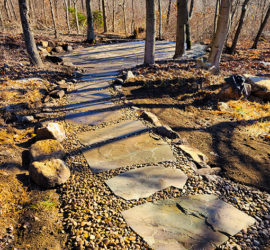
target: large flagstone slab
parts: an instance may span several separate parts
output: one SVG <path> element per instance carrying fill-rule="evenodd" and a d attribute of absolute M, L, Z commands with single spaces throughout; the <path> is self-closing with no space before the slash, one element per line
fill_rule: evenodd
<path fill-rule="evenodd" d="M 167 168 L 159 166 L 149 166 L 129 171 L 121 174 L 113 178 L 106 181 L 106 183 L 109 187 L 116 195 L 121 197 L 127 200 L 135 199 L 144 198 L 148 197 L 156 192 L 164 189 L 168 187 L 173 186 L 177 188 L 182 189 L 185 184 L 187 180 L 187 177 L 181 170 L 177 169 Z"/>
<path fill-rule="evenodd" d="M 135 120 L 127 120 L 129 121 L 124 121 L 118 124 L 104 128 L 97 130 L 93 131 L 89 131 L 83 132 L 77 135 L 81 143 L 82 144 L 86 146 L 92 145 L 96 143 L 100 143 L 115 139 L 119 139 L 123 137 L 131 136 L 131 135 L 148 131 L 148 129 L 141 121 Z"/>
<path fill-rule="evenodd" d="M 130 209 L 121 213 L 130 227 L 135 231 L 154 249 L 210 249 L 214 249 L 223 243 L 228 240 L 228 235 L 233 235 L 243 229 L 255 223 L 254 219 L 231 205 L 220 200 L 215 195 L 197 195 L 195 196 L 164 200 L 153 203 L 147 203 Z"/>
<path fill-rule="evenodd" d="M 88 138 L 81 139 L 85 134 L 79 136 L 83 144 L 91 147 L 82 150 L 87 161 L 93 172 L 100 172 L 130 165 L 148 163 L 156 163 L 164 161 L 175 161 L 175 159 L 169 145 L 161 139 L 157 140 L 153 139 L 145 129 L 144 126 L 140 125 L 134 128 L 134 125 L 139 123 L 132 123 L 128 124 L 125 122 L 102 129 L 90 132 L 87 134 Z M 121 125 L 123 129 L 121 131 Z M 100 139 L 96 136 L 100 136 Z"/>

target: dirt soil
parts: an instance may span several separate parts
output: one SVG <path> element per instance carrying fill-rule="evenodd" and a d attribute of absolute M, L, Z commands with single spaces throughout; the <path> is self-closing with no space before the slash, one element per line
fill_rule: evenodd
<path fill-rule="evenodd" d="M 269 66 L 264 66 L 260 61 L 270 61 L 270 43 L 261 43 L 259 50 L 248 50 L 249 43 L 243 46 L 235 56 L 227 55 L 223 56 L 221 66 L 221 74 L 217 76 L 210 75 L 207 71 L 196 68 L 195 62 L 158 64 L 147 68 L 141 67 L 133 69 L 136 78 L 126 84 L 124 88 L 124 93 L 129 101 L 134 105 L 152 112 L 158 116 L 162 123 L 170 126 L 191 145 L 197 148 L 207 155 L 212 167 L 221 167 L 225 176 L 242 183 L 270 191 L 270 104 L 251 96 L 246 100 L 220 100 L 218 94 L 224 84 L 224 77 L 233 74 L 250 74 L 267 76 L 269 72 Z M 226 110 L 222 109 L 223 102 L 225 102 Z"/>

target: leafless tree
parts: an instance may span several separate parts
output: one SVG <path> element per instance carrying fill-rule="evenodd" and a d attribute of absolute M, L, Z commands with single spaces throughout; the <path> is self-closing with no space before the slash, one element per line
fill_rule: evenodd
<path fill-rule="evenodd" d="M 23 32 L 26 47 L 30 60 L 30 61 L 33 65 L 42 66 L 43 64 L 38 53 L 35 42 L 33 34 L 32 34 L 29 22 L 29 9 L 26 0 L 19 0 L 19 6 L 21 21 Z"/>
<path fill-rule="evenodd" d="M 156 29 L 155 25 L 156 25 L 155 5 L 155 0 L 146 0 L 146 37 L 145 46 L 144 63 L 147 64 L 154 64 L 155 60 L 155 39 Z"/>
<path fill-rule="evenodd" d="M 94 42 L 95 38 L 94 28 L 93 23 L 93 18 L 91 8 L 91 2 L 90 0 L 86 0 L 86 4 L 87 18 L 87 42 L 92 43 Z"/>
<path fill-rule="evenodd" d="M 50 7 L 52 19 L 54 27 L 54 32 L 55 38 L 58 38 L 58 33 L 55 17 L 54 10 L 52 0 L 49 0 L 50 4 Z"/>
<path fill-rule="evenodd" d="M 70 35 L 71 31 L 70 24 L 69 15 L 68 4 L 67 0 L 64 0 L 65 10 L 66 19 L 66 23 L 68 28 L 68 32 Z"/>
<path fill-rule="evenodd" d="M 221 0 L 221 2 L 219 16 L 217 24 L 217 29 L 215 35 L 214 35 L 210 54 L 208 59 L 208 63 L 210 63 L 211 67 L 215 73 L 219 71 L 219 65 L 221 56 L 224 46 L 229 29 L 230 25 L 230 18 L 231 10 L 232 0 Z"/>
<path fill-rule="evenodd" d="M 107 18 L 106 11 L 105 0 L 102 0 L 102 5 L 103 19 L 103 28 L 105 34 L 108 30 L 107 27 Z"/>

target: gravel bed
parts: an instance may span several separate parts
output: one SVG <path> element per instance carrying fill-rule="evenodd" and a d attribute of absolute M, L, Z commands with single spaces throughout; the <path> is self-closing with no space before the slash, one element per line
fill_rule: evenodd
<path fill-rule="evenodd" d="M 76 136 L 80 132 L 94 130 L 113 124 L 121 122 L 121 120 L 95 126 L 79 126 L 63 122 L 67 135 L 67 139 L 62 143 L 68 155 L 66 161 L 72 172 L 72 175 L 69 181 L 58 189 L 60 196 L 61 210 L 65 232 L 69 235 L 67 243 L 68 248 L 82 249 L 86 248 L 91 249 L 149 249 L 148 244 L 128 226 L 121 215 L 121 211 L 128 209 L 146 202 L 153 202 L 159 200 L 198 194 L 214 194 L 223 200 L 255 218 L 257 222 L 247 230 L 243 230 L 234 236 L 230 237 L 228 241 L 219 247 L 219 249 L 261 249 L 269 242 L 270 228 L 270 195 L 257 189 L 233 182 L 233 181 L 217 176 L 213 178 L 205 178 L 196 174 L 192 168 L 192 162 L 182 152 L 176 144 L 171 143 L 167 140 L 171 146 L 177 161 L 173 163 L 168 161 L 159 164 L 165 167 L 169 167 L 178 168 L 185 172 L 189 178 L 183 190 L 171 187 L 164 190 L 160 191 L 145 199 L 127 201 L 114 195 L 109 188 L 105 185 L 104 181 L 123 172 L 136 168 L 146 166 L 151 164 L 143 164 L 130 166 L 97 174 L 93 174 L 81 152 L 82 146 Z M 133 119 L 139 119 L 131 108 L 123 108 L 124 115 L 122 120 Z M 143 121 L 149 127 L 153 126 L 150 123 Z M 154 138 L 160 136 L 153 134 Z M 124 101 L 119 99 L 119 104 Z"/>

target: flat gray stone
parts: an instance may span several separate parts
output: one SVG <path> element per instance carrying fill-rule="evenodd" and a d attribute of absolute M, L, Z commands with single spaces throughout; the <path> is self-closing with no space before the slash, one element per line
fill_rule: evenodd
<path fill-rule="evenodd" d="M 229 239 L 227 235 L 232 235 L 253 224 L 256 220 L 230 205 L 220 200 L 215 195 L 198 195 L 188 197 L 159 201 L 155 203 L 147 203 L 130 209 L 121 213 L 130 227 L 135 231 L 154 249 L 214 249 Z"/>
<path fill-rule="evenodd" d="M 131 135 L 148 131 L 148 127 L 144 126 L 142 122 L 137 120 L 136 121 L 132 120 L 128 120 L 112 126 L 93 131 L 91 131 L 83 132 L 77 135 L 79 140 L 80 140 L 81 144 L 88 146 L 98 143 L 105 143 L 106 141 L 119 139 L 123 137 L 131 136 Z"/>
<path fill-rule="evenodd" d="M 128 200 L 134 199 L 145 198 L 151 195 L 160 190 L 162 190 L 168 187 L 173 186 L 177 188 L 182 189 L 185 184 L 187 180 L 187 177 L 181 170 L 177 169 L 167 168 L 159 166 L 152 166 L 148 167 L 145 167 L 129 171 L 121 174 L 113 178 L 106 181 L 106 183 L 109 187 L 116 195 Z"/>
<path fill-rule="evenodd" d="M 175 159 L 169 145 L 162 140 L 154 140 L 145 129 L 145 127 L 136 122 L 125 122 L 88 133 L 86 138 L 82 139 L 83 135 L 79 135 L 84 145 L 91 146 L 82 150 L 87 161 L 93 172 L 100 172 L 130 165 L 148 163 L 156 163 L 164 161 L 175 161 Z M 139 127 L 134 127 L 137 123 Z M 96 137 L 100 134 L 100 138 Z"/>

